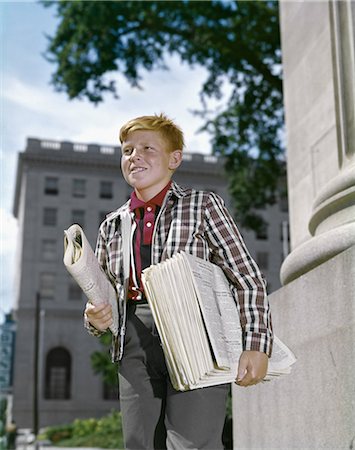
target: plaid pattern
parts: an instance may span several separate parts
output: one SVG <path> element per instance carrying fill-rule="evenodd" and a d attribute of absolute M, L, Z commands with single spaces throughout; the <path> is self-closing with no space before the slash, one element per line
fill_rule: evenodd
<path fill-rule="evenodd" d="M 222 199 L 214 193 L 181 187 L 173 181 L 157 218 L 152 243 L 152 265 L 164 260 L 178 252 L 183 251 L 212 262 L 221 267 L 230 283 L 232 292 L 237 302 L 243 333 L 243 349 L 248 350 L 256 350 L 264 352 L 270 356 L 272 348 L 272 330 L 271 317 L 264 278 L 255 262 L 251 257 L 235 224 Z M 126 294 L 123 288 L 122 237 L 120 230 L 121 216 L 129 211 L 130 200 L 119 209 L 109 214 L 100 227 L 96 249 L 96 254 L 100 264 L 117 290 L 120 314 L 122 318 Z M 114 339 L 113 348 L 113 358 L 118 360 L 118 341 Z M 86 326 L 91 334 L 100 335 L 99 331 L 90 326 L 86 320 Z M 121 329 L 125 330 L 125 324 L 120 323 Z"/>

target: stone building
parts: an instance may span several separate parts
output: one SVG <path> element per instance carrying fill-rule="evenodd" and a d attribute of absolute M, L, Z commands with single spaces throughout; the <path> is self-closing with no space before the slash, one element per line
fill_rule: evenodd
<path fill-rule="evenodd" d="M 13 412 L 15 421 L 20 428 L 33 426 L 35 368 L 38 368 L 38 399 L 39 427 L 67 422 L 78 417 L 100 416 L 117 407 L 117 393 L 103 384 L 100 376 L 93 373 L 90 360 L 91 353 L 101 349 L 98 340 L 88 335 L 82 325 L 82 313 L 85 301 L 81 292 L 66 271 L 62 262 L 63 250 L 63 231 L 73 223 L 78 223 L 83 227 L 90 242 L 94 246 L 99 225 L 106 214 L 124 203 L 130 195 L 131 189 L 120 175 L 120 148 L 116 147 L 70 143 L 29 138 L 24 152 L 19 155 L 14 211 L 19 223 L 17 296 L 15 306 L 17 326 L 13 393 L 14 397 Z M 279 288 L 279 272 L 285 250 L 282 240 L 282 230 L 288 221 L 284 201 L 260 212 L 269 224 L 262 234 L 242 230 L 248 248 L 261 267 L 269 283 L 269 291 Z M 224 198 L 227 206 L 231 208 L 222 161 L 213 156 L 186 153 L 182 165 L 174 176 L 177 182 L 198 188 L 212 190 Z M 35 366 L 36 297 L 39 301 L 38 365 Z"/>

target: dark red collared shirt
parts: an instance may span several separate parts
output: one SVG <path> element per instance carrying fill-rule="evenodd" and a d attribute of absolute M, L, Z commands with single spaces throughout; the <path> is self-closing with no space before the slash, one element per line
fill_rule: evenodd
<path fill-rule="evenodd" d="M 136 225 L 136 229 L 133 238 L 133 257 L 134 263 L 131 267 L 128 297 L 129 300 L 146 302 L 144 291 L 141 280 L 141 274 L 143 270 L 151 265 L 151 249 L 152 239 L 155 222 L 166 195 L 171 185 L 171 180 L 165 188 L 153 198 L 147 202 L 141 201 L 133 190 L 131 196 L 130 211 L 134 213 Z"/>

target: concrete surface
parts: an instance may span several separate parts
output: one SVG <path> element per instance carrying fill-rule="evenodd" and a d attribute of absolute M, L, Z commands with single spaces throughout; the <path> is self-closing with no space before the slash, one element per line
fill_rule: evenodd
<path fill-rule="evenodd" d="M 354 375 L 355 357 L 355 246 L 273 293 L 270 297 L 275 334 L 295 353 L 298 360 L 294 366 L 291 374 L 268 383 L 245 389 L 235 387 L 233 393 L 234 449 L 304 449 L 354 449 L 355 435 L 355 379 Z"/>

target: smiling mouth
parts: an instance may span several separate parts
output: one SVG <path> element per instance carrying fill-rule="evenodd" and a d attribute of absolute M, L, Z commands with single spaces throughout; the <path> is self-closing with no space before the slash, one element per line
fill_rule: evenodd
<path fill-rule="evenodd" d="M 147 168 L 139 167 L 135 167 L 131 169 L 130 172 L 131 173 L 133 174 L 145 171 L 146 169 Z"/>

